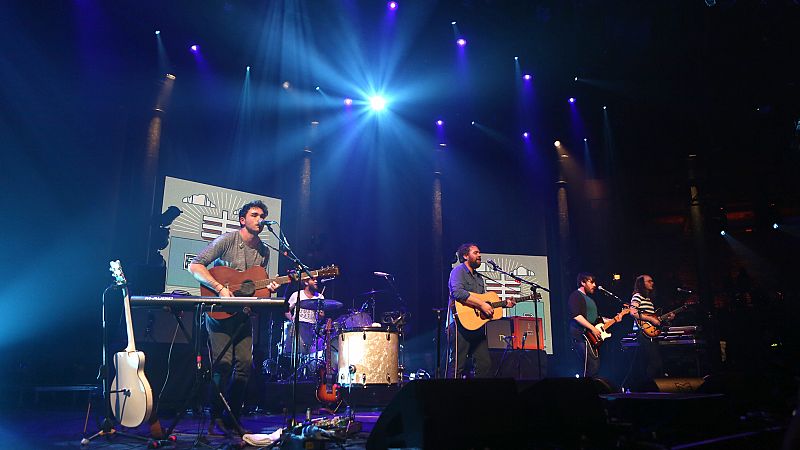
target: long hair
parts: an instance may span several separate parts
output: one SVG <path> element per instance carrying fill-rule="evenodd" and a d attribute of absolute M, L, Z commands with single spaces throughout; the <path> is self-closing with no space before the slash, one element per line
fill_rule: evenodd
<path fill-rule="evenodd" d="M 648 291 L 645 287 L 644 282 L 644 278 L 649 275 L 645 274 L 641 274 L 643 275 L 638 276 L 635 281 L 633 290 L 632 295 L 638 293 L 645 297 L 649 297 L 652 293 L 652 291 Z"/>

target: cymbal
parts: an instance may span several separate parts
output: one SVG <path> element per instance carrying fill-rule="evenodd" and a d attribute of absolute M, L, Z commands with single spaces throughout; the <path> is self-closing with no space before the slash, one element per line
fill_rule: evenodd
<path fill-rule="evenodd" d="M 384 290 L 373 290 L 375 289 L 358 294 L 357 297 L 374 295 L 375 294 L 382 293 L 386 291 Z"/>
<path fill-rule="evenodd" d="M 307 299 L 299 301 L 300 308 L 305 309 L 329 311 L 343 307 L 343 303 L 339 301 L 331 299 Z"/>

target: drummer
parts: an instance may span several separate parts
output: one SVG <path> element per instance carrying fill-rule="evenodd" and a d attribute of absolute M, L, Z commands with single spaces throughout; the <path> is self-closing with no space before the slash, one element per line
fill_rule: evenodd
<path fill-rule="evenodd" d="M 315 350 L 316 337 L 315 339 L 316 325 L 318 320 L 324 317 L 324 310 L 319 310 L 300 308 L 299 312 L 301 348 L 302 353 L 308 353 Z M 322 299 L 324 297 L 318 288 L 318 283 L 316 278 L 308 278 L 301 281 L 304 287 L 300 294 L 300 300 L 313 299 Z M 293 321 L 294 308 L 297 302 L 298 293 L 294 291 L 288 299 L 289 311 L 284 314 L 289 321 Z"/>

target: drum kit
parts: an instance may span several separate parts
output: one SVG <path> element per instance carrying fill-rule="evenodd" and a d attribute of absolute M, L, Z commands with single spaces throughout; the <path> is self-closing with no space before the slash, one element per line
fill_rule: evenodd
<path fill-rule="evenodd" d="M 355 297 L 368 299 L 361 308 L 346 310 L 334 320 L 330 341 L 331 349 L 331 365 L 336 371 L 336 382 L 343 387 L 398 384 L 402 381 L 401 344 L 405 313 L 399 312 L 384 313 L 383 323 L 374 322 L 375 301 L 376 295 L 384 291 L 371 290 Z M 306 299 L 299 302 L 300 308 L 315 311 L 316 323 L 300 322 L 300 363 L 297 368 L 299 380 L 316 380 L 317 368 L 325 366 L 325 333 L 321 326 L 325 320 L 320 318 L 334 316 L 343 306 L 342 302 L 331 299 Z M 278 381 L 287 381 L 292 378 L 291 362 L 292 344 L 294 340 L 292 322 L 286 321 L 283 325 L 282 339 L 278 345 L 279 355 L 276 373 Z M 268 360 L 263 367 L 268 371 Z"/>

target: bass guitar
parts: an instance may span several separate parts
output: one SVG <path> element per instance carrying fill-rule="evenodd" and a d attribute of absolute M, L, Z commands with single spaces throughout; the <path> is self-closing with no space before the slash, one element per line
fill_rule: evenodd
<path fill-rule="evenodd" d="M 110 386 L 110 402 L 115 418 L 123 427 L 137 427 L 150 417 L 153 407 L 153 399 L 151 387 L 144 373 L 145 353 L 136 350 L 130 310 L 130 298 L 125 277 L 119 261 L 110 261 L 110 268 L 116 283 L 122 290 L 124 297 L 124 308 L 126 320 L 128 344 L 125 350 L 116 353 L 113 359 L 116 375 Z"/>
<path fill-rule="evenodd" d="M 611 337 L 611 335 L 607 330 L 616 323 L 620 322 L 624 316 L 630 312 L 626 304 L 626 308 L 612 318 L 610 319 L 600 318 L 600 322 L 594 325 L 597 330 L 599 330 L 601 335 L 599 339 L 587 329 L 584 330 L 584 336 L 593 352 L 596 356 L 600 347 L 605 340 Z"/>
<path fill-rule="evenodd" d="M 457 301 L 455 303 L 456 315 L 461 325 L 468 330 L 476 330 L 491 320 L 496 320 L 502 318 L 503 313 L 501 308 L 508 308 L 507 300 L 501 300 L 496 292 L 489 291 L 483 294 L 471 293 L 476 297 L 490 304 L 494 311 L 492 316 L 488 316 L 479 309 L 469 306 Z M 534 300 L 537 301 L 541 299 L 541 294 L 537 293 L 532 294 L 515 299 L 517 303 Z"/>
<path fill-rule="evenodd" d="M 341 397 L 339 390 L 340 386 L 334 382 L 335 375 L 332 367 L 331 348 L 330 338 L 332 325 L 332 319 L 328 318 L 326 323 L 325 330 L 325 357 L 324 355 L 325 364 L 319 368 L 319 377 L 320 383 L 317 389 L 316 396 L 317 400 L 326 405 L 335 405 L 340 401 Z"/>
<path fill-rule="evenodd" d="M 649 322 L 644 320 L 637 320 L 638 324 L 643 333 L 647 336 L 653 338 L 659 336 L 662 332 L 662 326 L 656 326 Z M 676 315 L 681 312 L 685 310 L 689 307 L 695 304 L 690 302 L 683 305 L 682 306 L 662 315 L 658 316 L 658 320 L 661 322 L 665 320 L 670 314 Z"/>
<path fill-rule="evenodd" d="M 280 285 L 286 284 L 297 280 L 296 275 L 279 276 L 271 279 L 267 276 L 265 268 L 260 266 L 255 266 L 241 272 L 225 266 L 216 266 L 208 270 L 216 280 L 230 290 L 235 297 L 269 297 L 272 293 L 266 288 L 272 281 Z M 313 278 L 331 278 L 339 275 L 339 267 L 332 265 L 309 272 Z M 216 292 L 204 285 L 200 285 L 201 296 L 217 296 Z M 233 315 L 227 312 L 214 312 L 208 314 L 215 319 L 224 319 Z M 302 273 L 299 277 L 304 280 L 309 278 L 308 274 Z"/>

